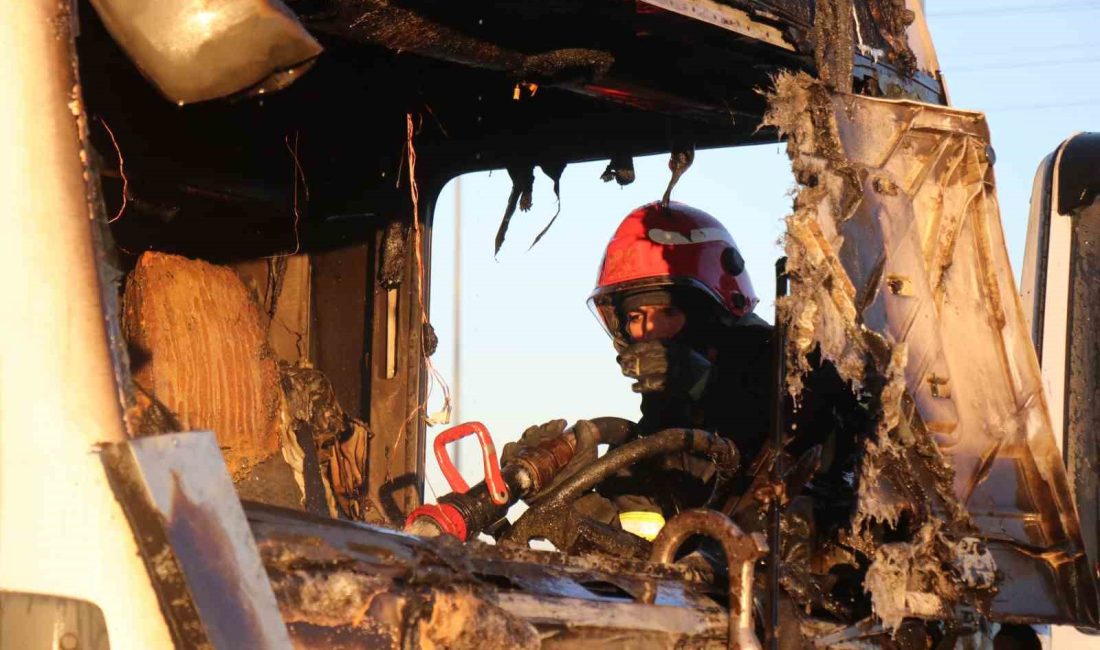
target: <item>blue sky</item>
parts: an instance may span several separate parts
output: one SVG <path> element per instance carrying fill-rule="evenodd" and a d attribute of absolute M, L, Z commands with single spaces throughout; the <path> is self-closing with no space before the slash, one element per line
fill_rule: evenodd
<path fill-rule="evenodd" d="M 617 368 L 611 343 L 585 305 L 604 247 L 621 218 L 636 206 L 660 198 L 668 179 L 667 155 L 636 160 L 637 182 L 625 188 L 598 180 L 606 162 L 569 166 L 562 179 L 561 216 L 539 245 L 528 251 L 528 245 L 557 209 L 549 181 L 537 176 L 532 211 L 516 214 L 500 256 L 493 258 L 493 238 L 511 188 L 505 172 L 470 174 L 461 180 L 461 296 L 460 375 L 454 376 L 455 338 L 453 304 L 455 182 L 447 186 L 437 202 L 432 259 L 431 317 L 441 342 L 433 361 L 455 391 L 458 419 L 484 421 L 499 445 L 520 435 L 525 427 L 558 417 L 569 420 L 613 414 L 636 419 L 638 400 Z M 1094 51 L 1096 22 L 1100 17 L 1100 2 L 1093 0 L 1003 1 L 991 13 L 989 1 L 927 2 L 929 24 L 954 107 L 986 112 L 997 157 L 995 171 L 1006 239 L 1017 280 L 1022 260 L 1032 178 L 1040 160 L 1074 131 L 1100 130 L 1100 55 Z M 773 262 L 781 253 L 782 218 L 789 212 L 794 184 L 781 143 L 701 152 L 674 192 L 674 198 L 704 209 L 724 222 L 741 248 L 761 301 L 757 311 L 770 322 L 773 314 Z M 428 500 L 447 492 L 430 457 Z M 476 482 L 476 453 L 462 452 L 462 470 Z M 439 408 L 438 389 L 429 401 L 431 410 Z M 443 428 L 429 428 L 429 440 Z"/>

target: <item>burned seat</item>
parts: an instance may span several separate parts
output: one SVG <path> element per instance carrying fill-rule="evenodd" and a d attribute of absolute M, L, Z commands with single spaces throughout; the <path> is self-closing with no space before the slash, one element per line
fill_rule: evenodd
<path fill-rule="evenodd" d="M 336 402 L 330 385 L 322 373 L 306 364 L 279 360 L 268 342 L 269 320 L 252 292 L 232 268 L 159 252 L 144 253 L 127 279 L 123 296 L 123 330 L 129 347 L 135 390 L 145 395 L 137 408 L 167 413 L 167 417 L 137 418 L 147 424 L 141 434 L 165 433 L 168 422 L 182 430 L 212 430 L 216 436 L 240 498 L 334 517 L 354 509 L 348 498 L 359 485 L 366 437 L 365 426 L 347 417 Z"/>

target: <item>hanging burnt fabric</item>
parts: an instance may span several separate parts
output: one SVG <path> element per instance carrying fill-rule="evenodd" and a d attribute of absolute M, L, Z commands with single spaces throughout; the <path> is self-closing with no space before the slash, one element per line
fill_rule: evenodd
<path fill-rule="evenodd" d="M 430 322 L 424 322 L 422 325 L 422 335 L 424 355 L 430 357 L 434 354 L 438 347 L 438 336 Z"/>
<path fill-rule="evenodd" d="M 534 247 L 548 231 L 560 214 L 561 210 L 560 180 L 566 166 L 566 161 L 558 159 L 540 161 L 539 167 L 553 182 L 553 189 L 556 199 L 556 209 L 555 213 L 549 222 L 539 233 L 533 241 L 529 249 Z"/>
<path fill-rule="evenodd" d="M 625 186 L 633 183 L 636 178 L 633 157 L 627 153 L 621 153 L 612 157 L 600 178 L 605 183 L 614 180 L 620 186 Z"/>
<path fill-rule="evenodd" d="M 522 211 L 529 211 L 532 206 L 532 197 L 534 178 L 534 163 L 524 162 L 511 165 L 506 169 L 512 181 L 512 188 L 504 214 L 495 239 L 494 255 L 498 253 L 505 239 L 506 233 L 517 206 Z"/>
<path fill-rule="evenodd" d="M 314 462 L 321 470 L 317 475 L 306 477 L 304 486 L 307 504 L 321 488 L 327 501 L 334 499 L 335 503 L 326 503 L 329 509 L 347 518 L 363 519 L 362 506 L 359 499 L 365 473 L 368 431 L 365 423 L 347 415 L 336 399 L 335 392 L 328 378 L 319 370 L 306 366 L 280 363 L 281 383 L 286 395 L 288 425 L 293 431 L 308 459 L 312 456 Z"/>

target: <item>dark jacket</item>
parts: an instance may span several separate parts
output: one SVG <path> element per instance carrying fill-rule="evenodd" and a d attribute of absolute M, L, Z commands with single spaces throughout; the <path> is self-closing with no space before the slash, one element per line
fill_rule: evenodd
<path fill-rule="evenodd" d="M 643 395 L 637 435 L 648 435 L 669 428 L 698 428 L 717 433 L 734 441 L 742 455 L 742 467 L 747 466 L 759 451 L 769 432 L 775 379 L 775 368 L 771 326 L 758 317 L 751 315 L 732 327 L 726 327 L 710 336 L 717 354 L 706 389 L 699 400 L 671 399 L 655 394 Z M 598 493 L 611 500 L 619 512 L 638 510 L 661 512 L 667 517 L 688 508 L 703 506 L 710 501 L 717 484 L 713 465 L 706 459 L 683 453 L 640 463 L 603 481 L 597 488 Z"/>
<path fill-rule="evenodd" d="M 685 509 L 706 506 L 721 510 L 731 495 L 742 494 L 752 481 L 751 467 L 771 436 L 777 368 L 772 327 L 754 315 L 711 339 L 716 342 L 717 357 L 707 389 L 698 401 L 666 399 L 658 395 L 644 395 L 636 435 L 647 435 L 669 428 L 699 428 L 719 434 L 735 442 L 741 454 L 741 465 L 735 477 L 717 477 L 710 460 L 685 453 L 645 461 L 604 480 L 596 490 L 613 504 L 616 513 L 604 513 L 603 520 L 614 519 L 614 514 L 633 510 L 660 512 L 667 518 Z M 857 432 L 874 426 L 867 407 L 840 378 L 831 364 L 819 362 L 816 352 L 808 356 L 811 371 L 804 379 L 797 409 L 789 395 L 784 395 L 784 416 L 789 436 L 782 455 L 789 467 L 811 448 L 819 446 L 820 459 L 810 484 L 803 486 L 807 495 L 814 497 L 817 509 L 847 511 L 852 497 L 849 477 L 855 470 Z"/>

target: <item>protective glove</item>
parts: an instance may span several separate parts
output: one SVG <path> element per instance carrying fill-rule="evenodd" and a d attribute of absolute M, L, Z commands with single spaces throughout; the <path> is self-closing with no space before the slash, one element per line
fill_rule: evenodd
<path fill-rule="evenodd" d="M 558 473 L 551 482 L 543 487 L 539 492 L 526 500 L 527 503 L 533 505 L 581 468 L 596 460 L 599 441 L 599 429 L 589 420 L 578 420 L 571 429 L 576 439 L 574 456 Z M 524 431 L 519 441 L 505 444 L 501 454 L 501 467 L 514 462 L 523 448 L 535 447 L 542 443 L 567 434 L 565 419 L 556 419 L 543 424 L 530 427 Z"/>
<path fill-rule="evenodd" d="M 506 443 L 502 449 L 501 458 L 501 467 L 514 461 L 522 448 L 527 447 L 535 447 L 542 443 L 563 435 L 567 424 L 565 419 L 555 419 L 542 424 L 529 427 L 525 430 L 518 441 Z"/>
<path fill-rule="evenodd" d="M 633 391 L 641 394 L 662 393 L 669 397 L 686 398 L 697 400 L 702 397 L 711 374 L 711 362 L 688 346 L 676 341 L 644 341 L 627 345 L 618 355 L 617 360 L 624 375 L 637 380 L 632 386 Z"/>

